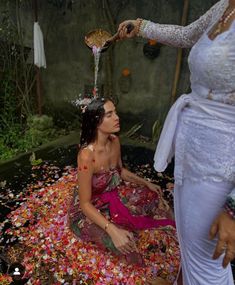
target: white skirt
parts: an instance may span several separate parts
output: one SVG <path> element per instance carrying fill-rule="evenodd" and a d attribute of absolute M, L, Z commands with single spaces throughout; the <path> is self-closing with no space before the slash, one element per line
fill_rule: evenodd
<path fill-rule="evenodd" d="M 221 211 L 227 196 L 234 187 L 234 169 L 235 150 L 234 146 L 235 134 L 235 128 L 234 124 L 229 123 L 217 120 L 208 116 L 186 108 L 181 114 L 176 134 L 175 142 L 176 148 L 175 171 L 176 181 L 174 193 L 175 212 L 177 229 L 181 252 L 181 262 L 183 277 L 183 285 L 234 285 L 232 273 L 230 264 L 225 270 L 222 266 L 223 256 L 216 260 L 212 259 L 217 239 L 210 241 L 209 236 L 210 228 L 214 220 Z"/>
<path fill-rule="evenodd" d="M 192 181 L 185 179 L 182 186 L 175 186 L 174 195 L 176 222 L 181 252 L 181 264 L 183 276 L 183 285 L 234 285 L 231 267 L 229 264 L 225 270 L 222 266 L 222 262 L 223 256 L 216 260 L 212 259 L 217 239 L 210 241 L 209 238 L 209 233 L 210 227 L 215 218 L 221 210 L 226 198 L 226 195 L 230 193 L 232 184 L 224 182 L 210 182 L 192 183 Z"/>

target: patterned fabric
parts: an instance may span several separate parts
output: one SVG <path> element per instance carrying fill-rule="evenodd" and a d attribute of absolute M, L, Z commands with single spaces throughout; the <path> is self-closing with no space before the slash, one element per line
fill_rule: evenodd
<path fill-rule="evenodd" d="M 176 244 L 175 232 L 174 228 L 175 224 L 173 220 L 171 211 L 157 193 L 150 190 L 144 186 L 123 182 L 120 176 L 120 169 L 115 168 L 108 171 L 102 171 L 94 175 L 92 181 L 92 203 L 102 214 L 106 219 L 111 221 L 121 228 L 131 231 L 134 235 L 140 254 L 134 253 L 124 256 L 117 250 L 108 234 L 101 228 L 92 222 L 83 214 L 79 205 L 78 189 L 75 189 L 69 210 L 68 216 L 70 226 L 77 238 L 81 239 L 87 242 L 92 242 L 99 246 L 101 250 L 110 250 L 110 254 L 120 256 L 121 260 L 126 260 L 127 263 L 134 263 L 141 266 L 151 263 L 154 267 L 161 259 L 162 264 L 174 261 L 174 263 L 179 261 L 178 253 L 172 251 L 168 252 L 167 245 L 172 242 L 172 244 Z M 157 236 L 160 231 L 164 237 L 162 241 L 153 239 Z M 172 267 L 172 271 L 177 272 L 177 268 Z M 172 279 L 172 273 L 169 272 L 170 279 Z"/>
<path fill-rule="evenodd" d="M 207 114 L 199 112 L 190 108 L 185 108 L 181 115 L 179 122 L 180 127 L 176 135 L 175 144 L 175 180 L 176 184 L 181 185 L 184 178 L 186 178 L 195 183 L 201 181 L 226 182 L 235 183 L 235 125 L 231 123 L 214 118 Z"/>

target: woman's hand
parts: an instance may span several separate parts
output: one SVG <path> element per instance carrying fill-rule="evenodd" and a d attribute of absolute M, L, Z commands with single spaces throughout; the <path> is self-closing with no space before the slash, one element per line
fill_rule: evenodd
<path fill-rule="evenodd" d="M 217 218 L 216 218 L 211 227 L 210 232 L 210 239 L 214 239 L 216 235 L 218 236 L 218 240 L 215 251 L 214 252 L 213 259 L 219 258 L 225 251 L 225 255 L 222 264 L 224 268 L 235 258 L 235 220 L 231 217 L 225 212 L 221 212 Z"/>
<path fill-rule="evenodd" d="M 152 191 L 157 193 L 162 196 L 161 189 L 162 188 L 158 185 L 154 184 L 151 182 L 147 181 L 145 185 L 146 185 L 146 187 L 150 189 Z"/>
<path fill-rule="evenodd" d="M 120 40 L 121 39 L 129 38 L 133 38 L 133 37 L 137 36 L 138 30 L 139 32 L 139 27 L 140 23 L 138 19 L 136 20 L 127 20 L 123 22 L 120 24 L 118 30 Z M 133 29 L 129 34 L 128 32 L 127 25 L 131 24 L 135 27 Z"/>
<path fill-rule="evenodd" d="M 126 230 L 121 229 L 112 224 L 111 223 L 107 231 L 107 232 L 110 236 L 115 246 L 121 253 L 126 254 L 127 254 L 134 251 L 138 252 L 138 250 L 134 240 L 133 234 L 130 232 Z"/>
<path fill-rule="evenodd" d="M 169 211 L 170 209 L 170 208 L 167 202 L 163 197 L 163 195 L 162 190 L 160 186 L 152 183 L 150 182 L 146 182 L 146 184 L 145 184 L 151 191 L 156 192 L 159 196 L 159 207 L 160 209 L 164 209 L 165 211 Z"/>

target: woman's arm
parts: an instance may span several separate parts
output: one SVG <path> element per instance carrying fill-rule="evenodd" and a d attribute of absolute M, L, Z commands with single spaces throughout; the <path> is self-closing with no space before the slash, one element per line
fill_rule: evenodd
<path fill-rule="evenodd" d="M 122 168 L 121 175 L 121 176 L 124 181 L 131 182 L 133 183 L 142 185 L 147 186 L 147 185 L 149 181 L 146 180 L 136 175 L 125 168 Z"/>
<path fill-rule="evenodd" d="M 160 199 L 163 199 L 163 196 L 161 188 L 159 185 L 154 184 L 151 182 L 136 175 L 125 168 L 122 168 L 121 176 L 123 180 L 129 182 L 137 184 L 146 186 L 150 190 L 154 192 L 158 193 Z"/>
<path fill-rule="evenodd" d="M 118 153 L 119 159 L 119 166 L 121 169 L 121 177 L 124 181 L 133 183 L 146 186 L 147 187 L 151 190 L 161 195 L 160 190 L 161 190 L 160 186 L 154 184 L 147 180 L 140 177 L 123 167 L 122 161 L 121 158 L 121 149 L 120 142 L 118 137 L 116 137 L 115 144 L 116 150 Z"/>
<path fill-rule="evenodd" d="M 171 46 L 183 48 L 188 48 L 193 46 L 212 22 L 213 17 L 223 13 L 224 9 L 226 8 L 225 4 L 226 4 L 225 0 L 222 0 L 217 3 L 209 10 L 202 16 L 199 19 L 187 26 L 171 25 L 154 23 L 146 20 L 142 20 L 126 21 L 120 24 L 119 29 L 121 32 L 121 38 L 132 37 L 138 35 L 150 39 L 154 39 L 161 43 Z M 131 22 L 136 27 L 131 33 L 127 34 L 125 30 L 126 25 Z"/>
<path fill-rule="evenodd" d="M 80 206 L 83 212 L 86 216 L 88 218 L 99 226 L 104 229 L 106 224 L 109 222 L 97 211 L 97 209 L 92 205 L 91 200 L 91 187 L 93 172 L 94 171 L 93 166 L 93 161 L 92 163 L 93 156 L 92 152 L 88 149 L 83 149 L 78 156 L 78 182 L 79 188 L 78 192 L 79 194 Z"/>
<path fill-rule="evenodd" d="M 127 253 L 131 251 L 135 251 L 136 247 L 133 241 L 133 236 L 130 232 L 120 229 L 113 224 L 109 221 L 95 208 L 91 202 L 92 190 L 91 186 L 93 173 L 94 172 L 93 163 L 93 153 L 88 149 L 83 149 L 78 156 L 78 174 L 79 194 L 80 206 L 85 216 L 90 220 L 106 231 L 110 236 L 116 248 L 123 253 Z"/>

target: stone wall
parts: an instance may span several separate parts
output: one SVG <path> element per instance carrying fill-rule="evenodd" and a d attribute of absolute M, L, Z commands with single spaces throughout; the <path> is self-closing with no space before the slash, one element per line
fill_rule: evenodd
<path fill-rule="evenodd" d="M 65 100 L 72 100 L 80 93 L 84 93 L 85 88 L 92 86 L 94 78 L 94 66 L 92 52 L 84 45 L 84 36 L 90 31 L 97 28 L 103 28 L 113 34 L 122 20 L 140 17 L 161 23 L 180 24 L 183 7 L 183 0 L 98 0 L 73 0 L 72 9 L 56 8 L 46 0 L 39 0 L 39 22 L 44 33 L 47 64 L 47 69 L 42 71 L 44 102 L 50 100 L 54 106 L 63 105 Z M 163 119 L 171 104 L 171 93 L 176 63 L 177 49 L 172 47 L 162 46 L 158 57 L 154 59 L 147 58 L 143 53 L 143 46 L 148 40 L 137 38 L 135 39 L 118 42 L 106 52 L 102 54 L 100 71 L 98 81 L 106 94 L 111 93 L 118 102 L 118 109 L 123 119 L 124 128 L 128 128 L 139 121 L 144 123 L 142 130 L 143 134 L 150 135 L 152 125 L 156 119 Z M 192 22 L 205 12 L 216 0 L 191 0 L 188 22 Z M 187 64 L 188 50 L 184 50 L 182 69 L 177 96 L 189 90 L 189 74 Z M 23 10 L 26 15 L 23 23 L 26 28 L 26 41 L 29 45 L 32 40 L 32 15 L 31 6 Z M 122 72 L 124 68 L 129 69 L 131 75 L 127 78 L 123 77 Z M 104 7 L 108 2 L 110 9 L 110 15 Z"/>

